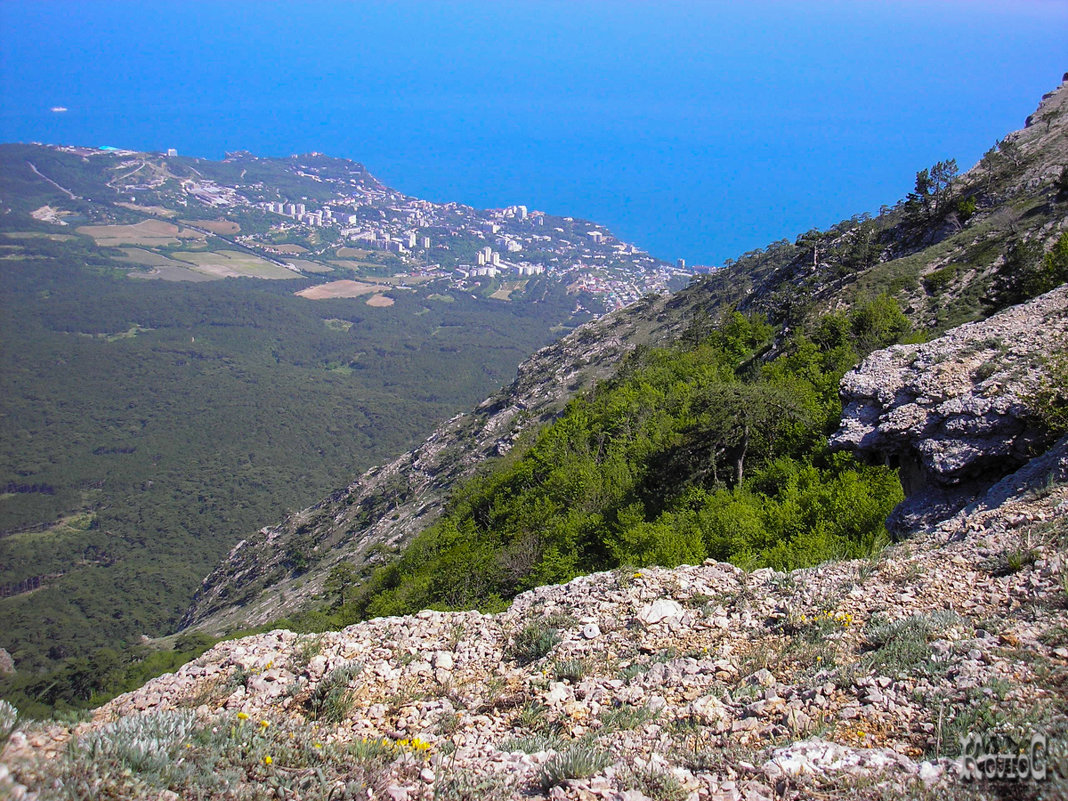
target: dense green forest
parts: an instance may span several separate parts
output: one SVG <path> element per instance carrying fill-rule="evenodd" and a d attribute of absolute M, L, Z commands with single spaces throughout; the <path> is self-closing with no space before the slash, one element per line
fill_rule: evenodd
<path fill-rule="evenodd" d="M 435 425 L 510 380 L 519 361 L 552 338 L 574 302 L 562 292 L 547 291 L 538 304 L 508 304 L 458 293 L 442 303 L 396 290 L 392 308 L 370 308 L 360 299 L 309 301 L 291 294 L 308 282 L 241 279 L 196 283 L 131 280 L 103 251 L 81 237 L 0 237 L 9 250 L 0 273 L 0 625 L 0 646 L 10 650 L 21 673 L 172 629 L 202 578 L 238 539 L 348 482 L 362 470 L 420 441 Z"/>
<path fill-rule="evenodd" d="M 902 496 L 896 474 L 888 468 L 859 465 L 846 455 L 827 452 L 826 436 L 839 420 L 838 381 L 863 353 L 909 337 L 911 326 L 894 301 L 884 295 L 858 305 L 850 314 L 827 315 L 786 337 L 759 317 L 731 312 L 716 326 L 707 317 L 696 319 L 677 346 L 637 350 L 616 377 L 570 403 L 562 416 L 482 474 L 454 491 L 446 515 L 412 542 L 401 557 L 362 582 L 343 564 L 328 579 L 328 607 L 283 624 L 302 629 L 333 627 L 369 616 L 411 613 L 424 608 L 498 608 L 521 591 L 593 571 L 623 566 L 674 565 L 714 558 L 752 567 L 794 568 L 832 559 L 870 554 L 887 540 L 883 521 Z"/>

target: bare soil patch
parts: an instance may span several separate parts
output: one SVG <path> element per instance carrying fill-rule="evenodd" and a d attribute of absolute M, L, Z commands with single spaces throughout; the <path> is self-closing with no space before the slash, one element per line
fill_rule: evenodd
<path fill-rule="evenodd" d="M 341 280 L 315 286 L 296 292 L 299 296 L 314 300 L 334 298 L 353 298 L 378 291 L 378 287 L 374 285 L 350 280 Z"/>
<path fill-rule="evenodd" d="M 45 205 L 31 212 L 31 217 L 40 221 L 58 225 L 64 225 L 68 224 L 61 218 L 71 213 L 57 209 L 49 205 Z"/>

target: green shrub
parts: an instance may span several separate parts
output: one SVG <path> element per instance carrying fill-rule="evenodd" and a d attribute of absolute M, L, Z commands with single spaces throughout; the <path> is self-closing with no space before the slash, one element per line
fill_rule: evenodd
<path fill-rule="evenodd" d="M 1053 436 L 1060 436 L 1068 432 L 1068 354 L 1062 351 L 1051 358 L 1047 365 L 1048 372 L 1046 377 L 1035 391 L 1025 398 L 1024 402 L 1043 427 Z"/>
<path fill-rule="evenodd" d="M 956 205 L 956 210 L 959 218 L 962 223 L 966 222 L 977 212 L 977 203 L 974 197 L 967 197 L 959 200 Z"/>
<path fill-rule="evenodd" d="M 956 277 L 958 270 L 957 266 L 952 264 L 932 272 L 923 277 L 923 283 L 927 291 L 932 295 L 940 293 L 946 289 Z"/>

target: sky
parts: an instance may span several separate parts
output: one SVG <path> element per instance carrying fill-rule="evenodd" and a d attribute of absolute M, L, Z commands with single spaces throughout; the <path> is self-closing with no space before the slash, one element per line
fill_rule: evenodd
<path fill-rule="evenodd" d="M 33 141 L 157 150 L 175 147 L 184 155 L 220 158 L 233 149 L 275 156 L 314 151 L 360 160 L 381 180 L 410 195 L 489 208 L 513 204 L 594 220 L 660 257 L 713 265 L 757 247 L 893 203 L 910 190 L 916 171 L 946 157 L 966 168 L 1028 115 L 1068 68 L 1068 2 L 1048 0 L 1005 2 L 934 2 L 750 0 L 746 3 L 597 0 L 504 0 L 317 2 L 166 0 L 0 0 L 0 141 Z"/>

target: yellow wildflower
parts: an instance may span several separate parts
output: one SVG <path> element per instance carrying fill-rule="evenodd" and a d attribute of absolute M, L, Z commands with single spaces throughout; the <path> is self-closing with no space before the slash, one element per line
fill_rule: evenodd
<path fill-rule="evenodd" d="M 249 716 L 248 714 L 242 711 L 243 712 L 238 712 L 236 716 L 239 720 L 246 720 L 250 717 Z"/>
<path fill-rule="evenodd" d="M 273 760 L 271 756 L 268 755 L 263 758 L 264 764 L 268 766 L 272 764 Z"/>
<path fill-rule="evenodd" d="M 261 728 L 266 729 L 268 728 L 270 724 L 268 720 L 261 720 L 260 723 Z"/>

